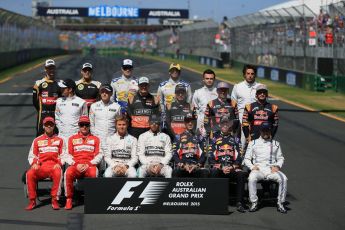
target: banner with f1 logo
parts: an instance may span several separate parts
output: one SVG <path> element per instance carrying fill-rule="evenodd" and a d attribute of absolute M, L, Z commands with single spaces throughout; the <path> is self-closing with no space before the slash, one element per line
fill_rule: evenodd
<path fill-rule="evenodd" d="M 228 179 L 173 178 L 168 179 L 164 178 L 85 178 L 84 182 L 85 200 L 84 212 L 87 214 L 101 214 L 124 213 L 144 213 L 167 214 L 228 214 L 228 205 L 229 183 Z"/>

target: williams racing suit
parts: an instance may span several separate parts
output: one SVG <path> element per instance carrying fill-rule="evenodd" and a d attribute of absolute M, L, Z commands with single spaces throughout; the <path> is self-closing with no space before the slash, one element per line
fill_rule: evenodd
<path fill-rule="evenodd" d="M 284 203 L 285 201 L 287 190 L 287 178 L 284 173 L 280 171 L 272 173 L 271 169 L 272 165 L 281 168 L 284 162 L 284 159 L 279 142 L 275 140 L 264 140 L 261 136 L 259 138 L 250 142 L 247 149 L 244 160 L 244 164 L 251 170 L 248 180 L 249 198 L 252 203 L 257 202 L 258 198 L 256 185 L 258 181 L 263 180 L 272 180 L 278 182 L 279 186 L 278 193 L 278 203 Z M 253 170 L 254 166 L 258 166 L 259 170 Z"/>
<path fill-rule="evenodd" d="M 150 116 L 154 114 L 159 115 L 159 106 L 156 104 L 155 99 L 151 94 L 149 94 L 145 96 L 141 96 L 139 92 L 133 97 L 130 97 L 129 100 L 128 110 L 128 114 L 130 117 L 130 125 L 128 129 L 128 132 L 136 138 L 137 138 L 143 133 L 149 130 L 150 128 L 149 124 L 149 120 Z"/>
<path fill-rule="evenodd" d="M 109 137 L 106 142 L 106 149 L 104 154 L 106 163 L 107 163 L 107 168 L 104 174 L 105 177 L 112 177 L 116 176 L 113 171 L 113 168 L 120 164 L 125 164 L 128 168 L 126 172 L 126 176 L 130 178 L 136 178 L 136 170 L 134 166 L 138 163 L 137 148 L 137 139 L 131 135 L 127 134 L 123 137 L 119 136 L 117 132 L 115 134 Z"/>
<path fill-rule="evenodd" d="M 122 75 L 121 77 L 116 78 L 112 80 L 111 85 L 114 91 L 113 93 L 112 100 L 116 101 L 120 104 L 123 111 L 126 111 L 127 109 L 128 98 L 130 95 L 133 96 L 137 93 L 138 89 L 138 82 L 136 78 L 132 77 L 128 78 Z"/>
<path fill-rule="evenodd" d="M 193 132 L 187 130 L 181 134 L 177 136 L 176 141 L 173 146 L 173 150 L 174 154 L 173 156 L 175 164 L 177 167 L 173 172 L 174 177 L 208 177 L 208 172 L 206 169 L 202 168 L 206 160 L 205 151 L 205 139 L 201 135 L 197 135 Z M 196 165 L 197 167 L 190 173 L 185 169 L 190 165 Z"/>
<path fill-rule="evenodd" d="M 56 105 L 55 113 L 56 125 L 59 131 L 59 136 L 63 137 L 66 140 L 72 135 L 78 132 L 79 128 L 78 125 L 79 117 L 83 115 L 88 115 L 88 113 L 86 103 L 84 100 L 74 95 L 74 96 L 70 97 L 66 97 L 58 98 Z"/>
<path fill-rule="evenodd" d="M 243 202 L 244 193 L 245 187 L 245 183 L 247 174 L 241 170 L 242 158 L 240 155 L 240 146 L 239 139 L 235 137 L 230 134 L 226 135 L 218 131 L 213 138 L 210 143 L 209 150 L 209 163 L 212 167 L 211 172 L 211 177 L 217 178 L 222 177 L 229 178 L 237 182 L 236 187 L 236 202 Z M 230 167 L 230 172 L 224 171 L 226 167 Z"/>
<path fill-rule="evenodd" d="M 161 170 L 161 175 L 167 178 L 171 178 L 172 172 L 172 168 L 168 165 L 172 157 L 172 147 L 170 138 L 167 134 L 160 132 L 154 133 L 150 130 L 139 136 L 138 143 L 138 154 L 141 165 L 139 169 L 139 177 L 142 178 L 146 177 L 148 174 L 148 170 L 151 164 L 162 164 L 163 166 Z"/>
<path fill-rule="evenodd" d="M 193 106 L 196 110 L 197 120 L 197 127 L 198 129 L 203 127 L 204 125 L 204 114 L 208 103 L 213 100 L 217 98 L 218 96 L 216 87 L 209 88 L 205 86 L 201 88 L 196 90 L 193 95 L 192 104 L 192 108 Z"/>
<path fill-rule="evenodd" d="M 270 103 L 266 102 L 262 104 L 257 101 L 253 103 L 246 105 L 243 116 L 242 125 L 243 132 L 245 137 L 248 138 L 250 134 L 250 139 L 252 140 L 256 139 L 260 137 L 260 127 L 263 122 L 269 122 L 272 126 L 271 133 L 273 138 L 278 128 L 279 117 L 278 114 L 278 106 Z"/>
<path fill-rule="evenodd" d="M 75 92 L 77 96 L 85 100 L 89 110 L 92 103 L 96 102 L 97 99 L 99 95 L 99 89 L 101 85 L 102 84 L 98 81 L 96 81 L 86 82 L 82 79 L 76 81 L 76 88 Z"/>
<path fill-rule="evenodd" d="M 30 200 L 36 199 L 36 189 L 38 180 L 47 178 L 51 178 L 53 182 L 51 190 L 51 194 L 52 198 L 58 199 L 60 195 L 61 191 L 62 175 L 62 170 L 61 168 L 64 163 L 63 157 L 65 152 L 63 139 L 54 134 L 51 138 L 45 134 L 44 134 L 34 139 L 29 153 L 28 160 L 30 165 L 36 164 L 40 167 L 36 170 L 32 168 L 28 170 L 26 174 L 26 178 L 28 194 Z M 61 167 L 54 169 L 54 167 L 57 164 Z"/>
<path fill-rule="evenodd" d="M 66 163 L 70 165 L 67 169 L 64 176 L 65 192 L 66 198 L 72 198 L 74 189 L 73 184 L 74 180 L 79 178 L 86 177 L 98 177 L 98 172 L 97 165 L 99 164 L 103 157 L 102 153 L 100 151 L 100 142 L 99 138 L 91 134 L 85 136 L 81 133 L 77 133 L 68 139 L 68 154 L 65 159 Z M 89 166 L 84 172 L 80 172 L 77 168 L 77 164 L 86 164 Z"/>
<path fill-rule="evenodd" d="M 56 100 L 61 96 L 60 88 L 58 85 L 57 81 L 53 80 L 49 80 L 48 76 L 43 78 L 44 79 L 38 80 L 36 81 L 34 86 L 33 89 L 33 104 L 38 113 L 37 115 L 36 132 L 36 136 L 38 136 L 44 133 L 43 125 L 42 122 L 45 117 L 49 116 L 54 117 L 55 108 L 56 104 Z"/>

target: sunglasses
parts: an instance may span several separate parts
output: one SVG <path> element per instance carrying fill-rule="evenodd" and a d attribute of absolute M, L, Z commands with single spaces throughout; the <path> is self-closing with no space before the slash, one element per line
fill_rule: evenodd
<path fill-rule="evenodd" d="M 122 66 L 123 70 L 132 70 L 134 68 L 131 66 Z"/>
<path fill-rule="evenodd" d="M 82 127 L 90 127 L 90 124 L 88 123 L 79 123 L 79 126 Z"/>
<path fill-rule="evenodd" d="M 44 126 L 47 127 L 54 127 L 56 125 L 52 123 L 45 123 Z"/>
<path fill-rule="evenodd" d="M 255 94 L 259 95 L 262 94 L 267 95 L 267 92 L 265 91 L 259 91 Z"/>

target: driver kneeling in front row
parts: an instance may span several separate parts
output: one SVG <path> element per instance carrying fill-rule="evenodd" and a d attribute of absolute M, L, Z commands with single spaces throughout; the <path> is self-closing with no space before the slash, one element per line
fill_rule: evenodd
<path fill-rule="evenodd" d="M 79 127 L 79 132 L 68 139 L 68 154 L 65 160 L 67 164 L 71 165 L 67 169 L 64 176 L 65 188 L 66 202 L 65 209 L 68 210 L 72 209 L 72 200 L 74 189 L 73 184 L 74 180 L 80 178 L 89 177 L 94 178 L 98 176 L 98 170 L 97 166 L 101 161 L 103 156 L 100 152 L 100 141 L 98 137 L 91 134 L 90 131 L 90 121 L 88 116 L 81 116 L 78 123 Z"/>
<path fill-rule="evenodd" d="M 176 167 L 173 172 L 173 177 L 197 177 L 204 178 L 208 177 L 209 171 L 203 167 L 206 159 L 205 154 L 205 139 L 200 134 L 196 134 L 195 130 L 196 124 L 196 118 L 190 113 L 185 116 L 184 120 L 186 129 L 186 131 L 179 135 L 177 135 L 176 141 L 173 148 L 174 150 L 174 160 Z"/>
<path fill-rule="evenodd" d="M 163 176 L 166 178 L 171 178 L 172 168 L 168 165 L 172 157 L 172 147 L 170 138 L 167 134 L 160 132 L 160 125 L 161 121 L 157 115 L 153 114 L 149 119 L 150 130 L 140 135 L 138 141 L 138 154 L 141 165 L 138 170 L 139 170 L 138 176 L 142 178 L 149 176 L 154 177 L 158 177 Z"/>
<path fill-rule="evenodd" d="M 134 167 L 138 161 L 137 150 L 137 139 L 133 136 L 127 133 L 128 124 L 128 120 L 126 116 L 121 115 L 117 117 L 116 116 L 115 121 L 116 133 L 107 138 L 104 156 L 108 167 L 105 171 L 104 177 L 123 177 L 136 178 L 136 170 Z"/>

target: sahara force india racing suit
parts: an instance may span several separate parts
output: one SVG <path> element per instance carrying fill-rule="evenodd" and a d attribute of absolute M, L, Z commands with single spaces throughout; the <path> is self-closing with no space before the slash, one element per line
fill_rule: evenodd
<path fill-rule="evenodd" d="M 159 98 L 162 115 L 162 119 L 164 127 L 165 129 L 166 127 L 166 113 L 166 108 L 167 104 L 171 104 L 174 101 L 175 97 L 175 88 L 177 84 L 182 84 L 186 89 L 187 94 L 186 97 L 186 101 L 191 104 L 192 94 L 191 88 L 190 84 L 182 80 L 173 81 L 170 77 L 169 80 L 167 80 L 161 83 L 160 84 L 157 91 L 157 97 Z"/>
<path fill-rule="evenodd" d="M 67 169 L 64 176 L 65 192 L 66 198 L 72 198 L 74 190 L 73 184 L 74 180 L 79 178 L 86 177 L 93 177 L 93 178 L 98 176 L 98 171 L 97 166 L 101 161 L 103 156 L 100 150 L 100 142 L 99 138 L 90 134 L 85 136 L 81 133 L 77 133 L 68 139 L 68 153 L 65 159 L 66 163 L 70 165 Z M 84 172 L 80 172 L 77 168 L 77 164 L 86 164 L 89 166 Z"/>
<path fill-rule="evenodd" d="M 115 125 L 115 118 L 120 115 L 121 115 L 121 108 L 119 104 L 115 102 L 110 101 L 108 102 L 110 103 L 106 104 L 101 100 L 91 105 L 89 113 L 90 123 L 90 129 L 92 134 L 100 138 L 102 146 L 102 149 L 104 149 L 103 146 L 104 145 L 107 138 L 114 134 L 116 130 Z"/>
<path fill-rule="evenodd" d="M 284 159 L 279 142 L 275 140 L 265 140 L 261 137 L 257 139 L 250 142 L 249 143 L 245 156 L 244 163 L 251 170 L 248 180 L 249 198 L 252 203 L 257 202 L 258 199 L 257 194 L 257 189 L 256 187 L 257 181 L 264 180 L 262 179 L 272 180 L 279 183 L 278 198 L 278 203 L 284 203 L 285 201 L 287 190 L 287 178 L 284 173 L 280 171 L 272 173 L 271 169 L 272 165 L 281 168 L 284 162 Z M 253 170 L 254 166 L 258 166 L 259 170 Z"/>
<path fill-rule="evenodd" d="M 36 164 L 40 165 L 38 169 L 29 169 L 26 174 L 26 178 L 28 194 L 30 200 L 36 199 L 36 188 L 38 180 L 47 178 L 51 178 L 53 182 L 51 190 L 51 194 L 52 198 L 58 199 L 60 195 L 61 191 L 62 175 L 62 170 L 61 168 L 64 163 L 63 161 L 64 149 L 64 144 L 63 139 L 54 134 L 51 138 L 45 134 L 44 134 L 34 139 L 29 153 L 28 160 L 30 165 Z M 60 165 L 60 167 L 53 169 L 56 164 Z"/>
<path fill-rule="evenodd" d="M 174 153 L 173 158 L 174 156 L 174 161 L 176 166 L 178 166 L 173 172 L 174 177 L 208 177 L 208 171 L 202 168 L 206 160 L 205 153 L 205 139 L 201 135 L 197 135 L 194 133 L 187 130 L 181 134 L 177 136 L 177 141 L 173 144 Z M 198 167 L 190 173 L 185 169 L 189 165 L 195 165 Z"/>
<path fill-rule="evenodd" d="M 82 79 L 76 81 L 76 90 L 75 92 L 77 96 L 85 100 L 87 104 L 87 107 L 90 108 L 91 104 L 95 102 L 96 102 L 97 98 L 99 94 L 99 89 L 101 85 L 102 84 L 98 81 L 92 81 L 88 83 L 86 82 Z"/>
<path fill-rule="evenodd" d="M 161 174 L 166 178 L 171 178 L 172 168 L 168 164 L 172 157 L 172 147 L 170 138 L 167 134 L 160 132 L 154 133 L 150 130 L 139 136 L 138 143 L 138 154 L 141 165 L 139 169 L 139 177 L 142 178 L 146 177 L 148 174 L 148 170 L 151 164 L 162 164 L 163 166 L 161 170 Z"/>
<path fill-rule="evenodd" d="M 127 134 L 123 137 L 119 136 L 117 132 L 115 134 L 107 138 L 106 145 L 105 153 L 104 154 L 105 160 L 107 164 L 107 168 L 104 174 L 105 177 L 111 177 L 116 176 L 113 171 L 113 168 L 121 164 L 127 165 L 128 168 L 126 172 L 126 176 L 130 178 L 136 178 L 136 170 L 134 167 L 138 161 L 137 150 L 137 139 L 131 135 Z"/>
<path fill-rule="evenodd" d="M 42 122 L 45 117 L 49 116 L 54 117 L 55 108 L 56 104 L 56 100 L 61 96 L 60 89 L 57 82 L 54 80 L 50 80 L 46 77 L 42 78 L 44 79 L 38 80 L 36 81 L 34 86 L 33 89 L 33 104 L 37 111 L 38 112 L 37 117 L 36 136 L 38 136 L 44 133 L 43 126 Z"/>
<path fill-rule="evenodd" d="M 126 111 L 127 108 L 128 98 L 130 95 L 133 96 L 137 93 L 138 89 L 138 82 L 136 78 L 132 77 L 128 78 L 122 75 L 121 77 L 116 78 L 112 80 L 111 85 L 113 89 L 114 93 L 113 91 L 112 101 L 116 101 L 117 102 L 121 105 L 122 111 Z"/>
<path fill-rule="evenodd" d="M 59 131 L 59 136 L 63 137 L 67 143 L 67 139 L 72 135 L 78 132 L 78 125 L 79 117 L 83 115 L 87 115 L 88 113 L 86 103 L 84 100 L 74 95 L 74 96 L 70 97 L 66 97 L 58 98 L 56 105 L 55 113 L 56 125 Z"/>
<path fill-rule="evenodd" d="M 204 125 L 204 114 L 208 103 L 213 100 L 217 98 L 218 96 L 216 87 L 209 88 L 205 86 L 201 88 L 196 90 L 194 93 L 192 101 L 192 106 L 196 109 L 197 119 L 197 129 L 202 128 Z"/>

